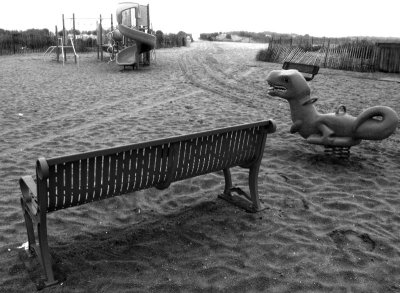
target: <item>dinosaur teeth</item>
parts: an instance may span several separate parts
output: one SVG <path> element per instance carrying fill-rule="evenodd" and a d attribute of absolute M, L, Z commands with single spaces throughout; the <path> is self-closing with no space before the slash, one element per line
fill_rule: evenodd
<path fill-rule="evenodd" d="M 277 85 L 270 83 L 269 82 L 270 89 L 269 87 L 269 91 L 276 91 L 283 92 L 287 90 L 284 86 Z"/>
<path fill-rule="evenodd" d="M 286 88 L 281 86 L 274 86 L 270 87 L 270 90 L 279 91 L 281 92 L 286 91 Z"/>

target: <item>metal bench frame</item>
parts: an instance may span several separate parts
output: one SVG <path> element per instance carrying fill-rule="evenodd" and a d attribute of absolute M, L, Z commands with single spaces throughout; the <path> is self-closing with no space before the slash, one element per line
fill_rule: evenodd
<path fill-rule="evenodd" d="M 36 163 L 36 180 L 31 176 L 23 176 L 19 181 L 22 194 L 21 203 L 28 235 L 29 252 L 37 256 L 44 270 L 45 276 L 41 286 L 46 287 L 58 283 L 54 276 L 47 235 L 47 214 L 58 210 L 76 206 L 152 187 L 160 189 L 165 189 L 173 182 L 209 173 L 223 170 L 225 181 L 225 187 L 223 193 L 220 197 L 241 207 L 250 212 L 256 212 L 262 210 L 262 205 L 259 199 L 258 188 L 258 174 L 268 133 L 273 133 L 276 129 L 275 123 L 269 120 L 259 122 L 169 138 L 53 158 L 47 159 L 40 157 Z M 249 169 L 249 195 L 238 188 L 232 186 L 230 167 L 238 166 Z M 37 231 L 38 243 L 36 243 L 35 226 Z"/>
<path fill-rule="evenodd" d="M 307 81 L 311 81 L 314 77 L 314 76 L 318 74 L 319 70 L 319 66 L 307 64 L 297 63 L 291 62 L 287 62 L 287 61 L 283 64 L 282 68 L 286 70 L 291 69 L 295 69 L 302 73 L 305 73 L 311 75 L 311 76 L 304 75 L 304 76 Z"/>

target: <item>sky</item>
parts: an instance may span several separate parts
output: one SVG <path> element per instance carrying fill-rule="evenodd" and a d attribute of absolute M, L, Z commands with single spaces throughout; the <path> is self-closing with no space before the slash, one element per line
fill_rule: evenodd
<path fill-rule="evenodd" d="M 282 33 L 289 33 L 319 37 L 371 36 L 380 37 L 400 37 L 400 0 L 294 0 L 249 0 L 245 1 L 207 0 L 198 1 L 188 0 L 144 0 L 137 2 L 143 5 L 150 4 L 150 18 L 154 30 L 160 30 L 166 33 L 176 33 L 180 31 L 192 33 L 195 38 L 201 33 L 240 31 L 260 32 L 267 31 Z M 96 20 L 101 15 L 105 18 L 110 18 L 112 13 L 116 25 L 115 12 L 119 1 L 111 0 L 107 1 L 101 0 L 20 0 L 16 1 L 3 1 L 0 10 L 0 28 L 8 30 L 24 30 L 32 28 L 42 29 L 47 28 L 51 31 L 55 31 L 55 25 L 60 30 L 62 26 L 62 14 L 64 14 L 66 29 L 72 29 L 72 13 L 76 18 L 75 27 L 79 30 L 96 30 Z M 104 28 L 110 27 L 110 19 L 104 19 Z"/>

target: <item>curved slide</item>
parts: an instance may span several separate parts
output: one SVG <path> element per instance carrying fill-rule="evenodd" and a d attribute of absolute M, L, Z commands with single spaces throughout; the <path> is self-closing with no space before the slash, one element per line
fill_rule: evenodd
<path fill-rule="evenodd" d="M 118 25 L 118 29 L 122 35 L 126 37 L 135 41 L 137 45 L 130 46 L 122 50 L 117 54 L 116 59 L 116 64 L 126 66 L 137 64 L 139 59 L 139 54 L 150 51 L 155 48 L 156 42 L 156 38 L 155 36 L 138 30 L 134 28 L 131 28 L 126 25 L 122 23 L 122 15 L 123 11 L 135 8 L 136 12 L 136 17 L 140 18 L 139 4 L 135 3 L 124 2 L 119 4 L 116 14 L 117 18 Z"/>

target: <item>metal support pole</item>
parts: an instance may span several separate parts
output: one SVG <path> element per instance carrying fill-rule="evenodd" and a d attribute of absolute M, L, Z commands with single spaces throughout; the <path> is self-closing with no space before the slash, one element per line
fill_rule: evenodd
<path fill-rule="evenodd" d="M 59 62 L 59 55 L 60 57 L 59 48 L 58 33 L 57 25 L 56 27 L 55 25 L 55 29 L 56 43 L 56 48 L 57 62 Z"/>
<path fill-rule="evenodd" d="M 63 40 L 62 45 L 63 47 L 65 43 L 66 45 L 66 32 L 65 27 L 64 14 L 62 14 L 62 18 L 63 30 Z M 63 56 L 65 62 L 66 60 L 66 52 L 64 49 Z"/>
<path fill-rule="evenodd" d="M 73 42 L 74 42 L 73 46 L 75 49 L 76 51 L 76 38 L 75 23 L 75 16 L 73 12 Z M 74 52 L 74 58 L 75 64 L 77 63 L 77 59 L 76 52 Z"/>
<path fill-rule="evenodd" d="M 97 37 L 100 38 L 100 42 L 99 46 L 101 58 L 101 61 L 103 61 L 103 51 L 101 45 L 102 47 L 103 42 L 102 35 L 103 35 L 102 26 L 102 18 L 100 13 L 100 36 Z"/>

